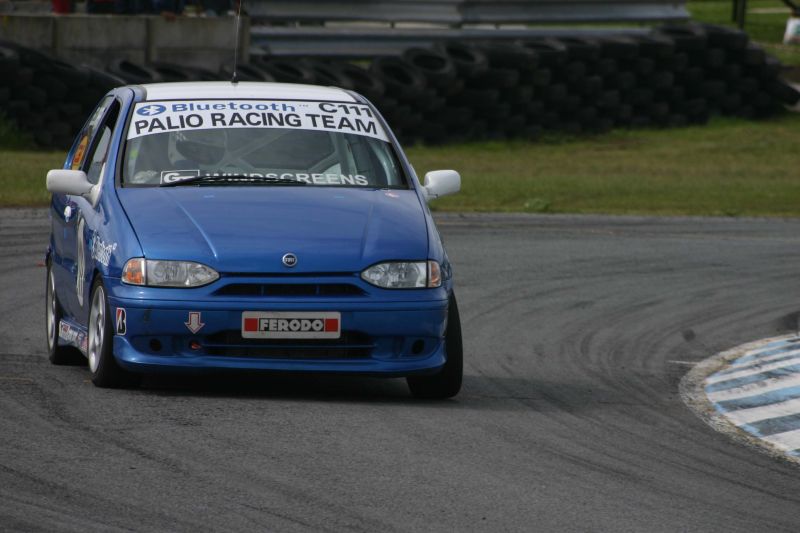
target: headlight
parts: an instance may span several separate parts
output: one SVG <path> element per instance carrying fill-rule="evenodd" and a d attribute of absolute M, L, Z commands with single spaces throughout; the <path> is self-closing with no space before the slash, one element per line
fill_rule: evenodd
<path fill-rule="evenodd" d="M 133 258 L 128 261 L 123 269 L 122 278 L 123 283 L 135 285 L 141 285 L 167 287 L 183 287 L 188 288 L 206 285 L 218 279 L 219 275 L 216 271 L 204 265 L 198 263 L 181 261 L 147 260 L 140 258 Z"/>
<path fill-rule="evenodd" d="M 363 280 L 378 287 L 390 289 L 433 288 L 441 286 L 441 273 L 439 264 L 435 261 L 418 261 L 416 262 L 390 262 L 376 264 L 364 270 L 360 275 Z"/>

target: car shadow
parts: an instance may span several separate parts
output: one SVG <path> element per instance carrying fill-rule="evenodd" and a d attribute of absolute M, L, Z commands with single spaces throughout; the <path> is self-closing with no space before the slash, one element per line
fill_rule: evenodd
<path fill-rule="evenodd" d="M 173 374 L 147 375 L 137 389 L 141 392 L 167 397 L 207 397 L 297 401 L 384 404 L 405 404 L 410 406 L 495 411 L 575 411 L 628 403 L 623 398 L 611 391 L 604 391 L 577 383 L 565 383 L 504 376 L 465 375 L 461 392 L 453 398 L 442 400 L 419 399 L 412 397 L 403 378 L 391 379 L 344 375 L 252 373 L 239 372 L 191 375 Z"/>

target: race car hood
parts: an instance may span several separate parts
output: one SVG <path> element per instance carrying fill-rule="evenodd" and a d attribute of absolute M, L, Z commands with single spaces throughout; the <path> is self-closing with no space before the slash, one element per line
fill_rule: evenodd
<path fill-rule="evenodd" d="M 350 188 L 269 186 L 255 187 L 205 187 L 186 186 L 171 188 L 118 188 L 119 197 L 147 258 L 197 261 L 227 273 L 292 273 L 357 272 L 377 262 L 394 259 L 423 260 L 428 256 L 427 231 L 420 201 L 413 190 L 379 190 Z M 287 252 L 297 255 L 297 266 L 288 268 L 282 264 L 282 258 Z"/>

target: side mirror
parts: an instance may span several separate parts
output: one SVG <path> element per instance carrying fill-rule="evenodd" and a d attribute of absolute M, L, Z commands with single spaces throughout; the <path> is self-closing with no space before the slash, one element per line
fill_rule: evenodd
<path fill-rule="evenodd" d="M 65 194 L 83 196 L 91 192 L 93 184 L 89 182 L 85 172 L 77 170 L 56 169 L 48 171 L 46 179 L 46 184 L 47 190 L 53 193 Z"/>
<path fill-rule="evenodd" d="M 461 178 L 458 172 L 454 170 L 438 170 L 429 172 L 425 174 L 423 187 L 428 201 L 444 196 L 454 194 L 460 191 L 461 185 Z"/>

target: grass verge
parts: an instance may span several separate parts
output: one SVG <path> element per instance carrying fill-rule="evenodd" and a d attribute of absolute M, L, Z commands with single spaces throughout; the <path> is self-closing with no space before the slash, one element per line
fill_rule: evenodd
<path fill-rule="evenodd" d="M 666 130 L 615 131 L 602 137 L 580 139 L 550 138 L 535 143 L 519 142 L 490 142 L 438 147 L 411 147 L 408 154 L 419 174 L 435 169 L 455 168 L 462 172 L 463 188 L 461 194 L 434 202 L 433 209 L 444 211 L 497 211 L 516 212 L 752 216 L 800 216 L 800 185 L 797 150 L 800 145 L 800 116 L 792 114 L 764 123 L 730 119 L 717 119 L 707 126 Z M 0 150 L 0 206 L 39 206 L 48 204 L 49 196 L 44 187 L 44 177 L 48 169 L 61 167 L 65 153 L 22 150 Z"/>
<path fill-rule="evenodd" d="M 765 123 L 730 119 L 716 119 L 706 126 L 667 130 L 616 131 L 600 137 L 574 140 L 550 139 L 536 143 L 481 143 L 440 147 L 413 147 L 407 152 L 419 174 L 431 169 L 454 168 L 462 172 L 462 193 L 433 202 L 432 209 L 446 211 L 481 211 L 740 216 L 800 216 L 800 184 L 797 152 L 800 145 L 800 116 L 792 114 Z"/>

